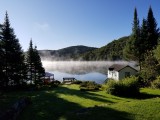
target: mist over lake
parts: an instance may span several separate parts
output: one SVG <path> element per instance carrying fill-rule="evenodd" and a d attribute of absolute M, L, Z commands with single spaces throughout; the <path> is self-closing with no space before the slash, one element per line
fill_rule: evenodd
<path fill-rule="evenodd" d="M 108 67 L 114 64 L 128 64 L 132 66 L 136 63 L 133 62 L 119 61 L 112 62 L 114 61 L 42 61 L 42 63 L 46 71 L 54 74 L 54 78 L 57 80 L 62 81 L 63 79 L 63 77 L 73 77 L 77 79 L 78 80 L 82 80 L 95 81 L 97 83 L 102 84 L 107 78 L 107 73 Z"/>

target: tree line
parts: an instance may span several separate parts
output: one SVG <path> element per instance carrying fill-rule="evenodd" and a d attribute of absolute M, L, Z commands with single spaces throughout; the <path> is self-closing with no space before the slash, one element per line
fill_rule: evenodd
<path fill-rule="evenodd" d="M 32 39 L 30 42 L 28 51 L 26 52 L 23 51 L 18 39 L 15 34 L 13 29 L 10 24 L 9 18 L 7 12 L 6 12 L 5 16 L 4 23 L 0 24 L 0 89 L 4 89 L 15 88 L 20 88 L 27 84 L 28 83 L 36 85 L 37 84 L 41 84 L 42 82 L 42 77 L 44 77 L 45 73 L 45 71 L 42 65 L 40 56 L 39 56 L 36 45 L 33 49 Z"/>
<path fill-rule="evenodd" d="M 160 34 L 159 29 L 157 26 L 157 22 L 153 14 L 153 12 L 151 7 L 150 5 L 148 12 L 147 19 L 143 18 L 142 23 L 140 26 L 137 10 L 135 7 L 134 13 L 134 17 L 133 21 L 132 32 L 128 41 L 123 51 L 124 57 L 128 60 L 134 60 L 138 62 L 140 69 L 139 76 L 142 80 L 144 84 L 148 84 L 155 79 L 156 79 L 156 77 L 160 75 L 160 69 L 159 65 L 160 61 L 160 55 L 159 57 L 160 49 L 159 38 Z"/>

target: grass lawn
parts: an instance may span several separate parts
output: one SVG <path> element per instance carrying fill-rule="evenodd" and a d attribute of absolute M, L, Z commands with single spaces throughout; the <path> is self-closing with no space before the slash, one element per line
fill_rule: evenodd
<path fill-rule="evenodd" d="M 27 107 L 23 112 L 18 119 L 21 120 L 129 120 L 133 119 L 140 120 L 160 120 L 160 90 L 156 90 L 145 88 L 141 89 L 141 92 L 142 96 L 138 98 L 126 98 L 113 96 L 108 94 L 104 91 L 92 92 L 83 92 L 79 90 L 79 86 L 77 85 L 64 85 L 57 88 L 52 89 L 43 91 L 23 92 L 18 92 L 6 93 L 5 95 L 1 95 L 0 100 L 0 110 L 4 110 L 9 106 L 14 103 L 17 99 L 23 96 L 30 96 L 32 100 L 32 104 Z"/>

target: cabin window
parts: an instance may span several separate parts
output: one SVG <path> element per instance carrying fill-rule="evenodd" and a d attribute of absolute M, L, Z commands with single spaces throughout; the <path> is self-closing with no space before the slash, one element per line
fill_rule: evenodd
<path fill-rule="evenodd" d="M 110 72 L 108 73 L 113 75 L 114 73 L 114 71 L 108 71 Z"/>
<path fill-rule="evenodd" d="M 114 75 L 116 78 L 117 76 L 116 71 Z"/>
<path fill-rule="evenodd" d="M 130 77 L 130 72 L 125 72 L 125 77 Z"/>

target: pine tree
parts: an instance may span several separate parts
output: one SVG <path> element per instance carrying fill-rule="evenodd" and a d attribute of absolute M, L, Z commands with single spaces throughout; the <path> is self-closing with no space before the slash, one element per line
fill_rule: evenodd
<path fill-rule="evenodd" d="M 148 51 L 155 49 L 158 43 L 159 31 L 159 29 L 157 29 L 157 24 L 155 19 L 153 13 L 151 6 L 150 7 L 148 11 L 147 22 L 147 27 L 148 35 L 147 42 L 148 40 L 147 50 L 150 50 Z"/>
<path fill-rule="evenodd" d="M 11 28 L 7 12 L 6 11 L 5 20 L 3 24 L 2 23 L 1 39 L 2 43 L 2 47 L 4 54 L 3 60 L 4 62 L 4 66 L 3 70 L 5 75 L 5 86 L 14 85 L 20 85 L 22 83 L 24 75 L 23 76 L 24 64 L 24 59 L 23 52 L 20 45 L 19 41 L 14 33 L 14 32 L 13 28 Z"/>

